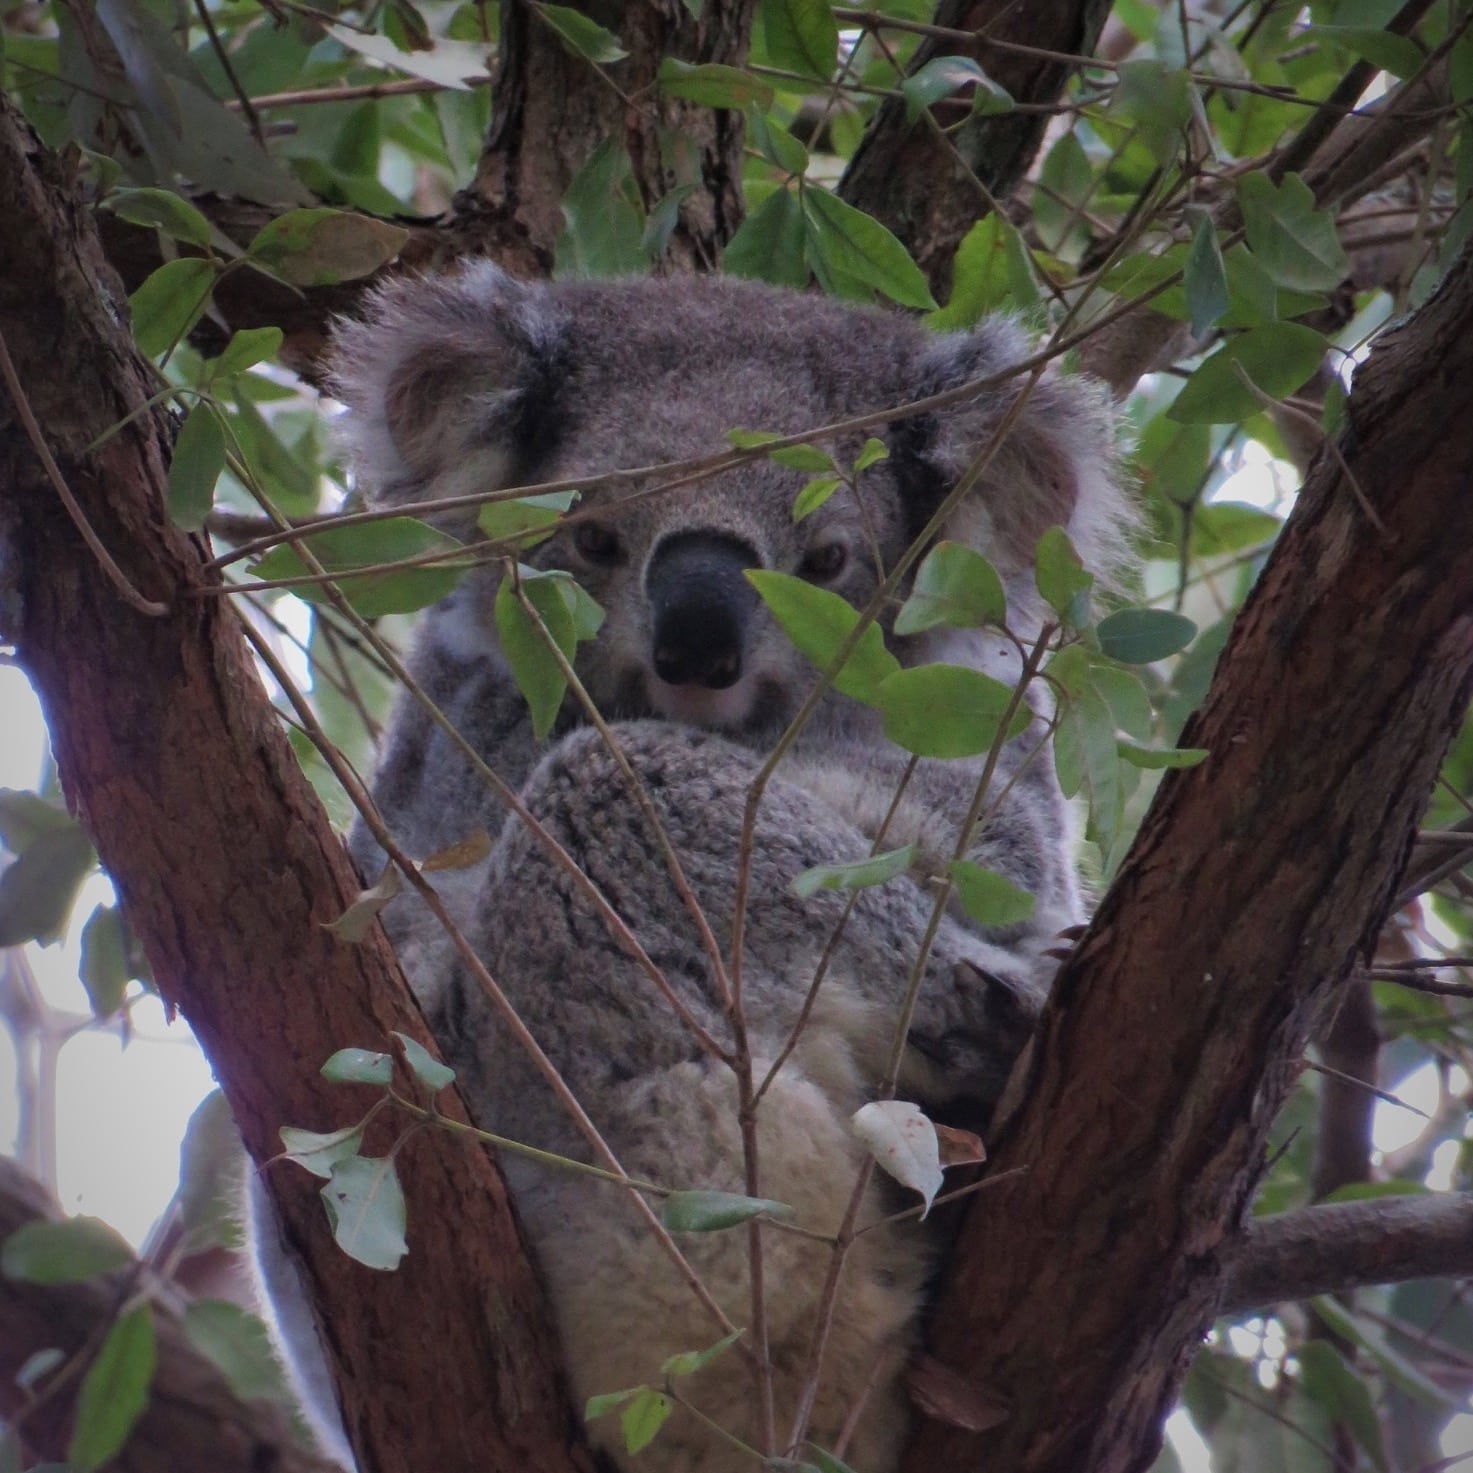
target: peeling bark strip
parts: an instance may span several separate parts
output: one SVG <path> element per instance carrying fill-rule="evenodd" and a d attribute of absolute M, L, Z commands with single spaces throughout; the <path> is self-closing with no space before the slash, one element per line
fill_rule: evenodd
<path fill-rule="evenodd" d="M 1473 679 L 1473 417 L 1467 410 L 1473 363 L 1473 254 L 1466 250 L 1435 297 L 1410 321 L 1387 334 L 1357 375 L 1342 448 L 1358 485 L 1387 529 L 1377 532 L 1332 453 L 1322 450 L 1266 570 L 1239 618 L 1206 703 L 1180 739 L 1212 754 L 1198 769 L 1168 774 L 1131 854 L 1059 982 L 1044 1024 L 1031 1094 L 993 1154 L 993 1170 L 1027 1169 L 976 1199 L 932 1328 L 938 1358 L 1013 1405 L 1011 1420 L 979 1437 L 927 1424 L 906 1467 L 1004 1469 L 1011 1473 L 1118 1473 L 1150 1467 L 1179 1378 L 1218 1307 L 1227 1257 L 1262 1168 L 1266 1133 L 1293 1080 L 1309 1029 L 1352 967 L 1367 960 L 1446 746 L 1465 712 Z"/>
<path fill-rule="evenodd" d="M 355 876 L 286 743 L 225 600 L 197 597 L 204 547 L 167 524 L 162 491 L 172 426 L 162 411 L 143 412 L 92 455 L 85 447 L 143 403 L 155 384 L 122 325 L 127 310 L 72 181 L 0 96 L 0 330 L 63 473 L 94 528 L 136 586 L 172 612 L 150 619 L 123 605 L 62 512 L 7 399 L 0 397 L 0 535 L 4 540 L 4 616 L 44 705 L 68 799 L 87 824 L 165 995 L 191 1022 L 229 1098 L 251 1154 L 259 1162 L 278 1152 L 281 1123 L 327 1128 L 361 1115 L 362 1101 L 318 1078 L 318 1066 L 341 1044 L 382 1047 L 394 1028 L 434 1047 L 381 935 L 359 948 L 339 944 L 323 927 L 358 890 Z M 431 1131 L 400 1154 L 410 1208 L 410 1255 L 399 1273 L 372 1273 L 333 1246 L 312 1178 L 290 1167 L 266 1173 L 322 1317 L 350 1431 L 365 1470 L 568 1470 L 588 1468 L 568 1407 L 540 1292 L 520 1246 L 500 1178 L 489 1156 Z M 458 1100 L 446 1099 L 446 1112 L 465 1119 Z"/>
<path fill-rule="evenodd" d="M 110 1473 L 148 1473 L 208 1465 L 212 1473 L 334 1473 L 335 1467 L 299 1446 L 286 1407 L 263 1401 L 243 1402 L 232 1393 L 223 1374 L 191 1345 L 175 1309 L 155 1303 L 152 1310 L 158 1349 L 153 1396 L 121 1452 L 107 1464 Z M 60 1349 L 70 1356 L 97 1344 L 135 1281 L 135 1266 L 92 1282 L 62 1285 L 37 1285 L 0 1278 L 0 1413 L 0 1418 L 21 1424 L 26 1447 L 46 1460 L 65 1459 L 75 1398 L 83 1377 L 77 1376 L 38 1400 L 15 1384 L 15 1377 L 29 1356 L 48 1347 Z M 62 1214 L 44 1190 L 10 1161 L 0 1157 L 0 1242 L 29 1222 L 58 1219 Z"/>

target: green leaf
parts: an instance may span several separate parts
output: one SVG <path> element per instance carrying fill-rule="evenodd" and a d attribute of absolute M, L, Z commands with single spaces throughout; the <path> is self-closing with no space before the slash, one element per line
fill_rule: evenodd
<path fill-rule="evenodd" d="M 392 1082 L 393 1060 L 389 1054 L 358 1048 L 345 1048 L 335 1051 L 321 1068 L 321 1075 L 330 1081 L 387 1085 Z"/>
<path fill-rule="evenodd" d="M 821 669 L 829 669 L 846 639 L 859 621 L 860 613 L 841 596 L 794 576 L 773 571 L 749 570 L 746 575 L 788 637 L 803 654 Z M 835 690 L 872 705 L 881 684 L 900 670 L 899 662 L 885 646 L 880 628 L 871 622 L 833 681 Z"/>
<path fill-rule="evenodd" d="M 1382 29 L 1344 25 L 1314 25 L 1306 28 L 1302 34 L 1304 39 L 1321 38 L 1337 43 L 1359 58 L 1396 77 L 1404 79 L 1416 73 L 1426 59 L 1424 52 L 1413 39 Z"/>
<path fill-rule="evenodd" d="M 519 690 L 528 703 L 536 739 L 541 741 L 551 729 L 567 690 L 567 681 L 541 631 L 518 597 L 511 579 L 505 578 L 498 587 L 494 607 L 494 619 L 502 649 Z M 571 597 L 563 588 L 570 580 L 522 569 L 521 588 L 559 650 L 570 662 L 574 656 L 578 635 Z"/>
<path fill-rule="evenodd" d="M 1109 111 L 1111 117 L 1134 124 L 1141 139 L 1159 164 L 1169 164 L 1180 149 L 1192 116 L 1192 82 L 1187 72 L 1159 58 L 1124 61 L 1117 70 L 1117 83 Z"/>
<path fill-rule="evenodd" d="M 968 628 L 1006 624 L 1006 595 L 999 575 L 987 559 L 972 549 L 959 543 L 940 542 L 928 553 L 917 572 L 912 591 L 896 617 L 894 627 L 896 635 L 912 635 L 937 626 Z"/>
<path fill-rule="evenodd" d="M 200 400 L 190 410 L 178 432 L 168 474 L 167 491 L 170 516 L 185 531 L 199 531 L 213 505 L 215 484 L 225 467 L 226 454 L 225 431 L 218 412 L 213 405 Z"/>
<path fill-rule="evenodd" d="M 1091 687 L 1061 707 L 1054 743 L 1055 767 L 1066 798 L 1085 791 L 1090 807 L 1088 834 L 1108 856 L 1119 826 L 1123 802 L 1120 755 L 1118 751 L 1114 717 L 1104 699 Z"/>
<path fill-rule="evenodd" d="M 987 313 L 1006 308 L 1022 309 L 1034 305 L 1038 298 L 1026 246 L 1016 228 L 998 213 L 989 214 L 972 227 L 962 241 L 953 262 L 951 296 L 946 306 L 928 314 L 924 321 L 935 330 L 960 330 L 972 327 Z"/>
<path fill-rule="evenodd" d="M 660 88 L 665 95 L 680 98 L 710 107 L 739 110 L 751 105 L 766 109 L 772 105 L 774 94 L 772 86 L 760 78 L 739 68 L 715 63 L 694 65 L 672 57 L 664 57 L 657 72 Z"/>
<path fill-rule="evenodd" d="M 95 1017 L 104 1020 L 117 1012 L 126 993 L 127 984 L 136 974 L 129 956 L 129 946 L 118 907 L 97 905 L 82 930 L 79 974 Z"/>
<path fill-rule="evenodd" d="M 613 1392 L 596 1395 L 589 1398 L 585 1405 L 584 1416 L 586 1421 L 591 1421 L 606 1415 L 622 1406 L 640 1391 L 644 1387 L 636 1387 Z"/>
<path fill-rule="evenodd" d="M 801 178 L 806 172 L 809 162 L 808 151 L 800 141 L 762 110 L 754 108 L 747 115 L 747 131 L 749 141 L 767 161 L 795 178 Z"/>
<path fill-rule="evenodd" d="M 1332 213 L 1315 209 L 1313 192 L 1298 174 L 1287 175 L 1277 187 L 1265 173 L 1254 172 L 1239 179 L 1237 190 L 1248 242 L 1255 256 L 1278 286 L 1308 290 L 1336 288 L 1350 270 Z"/>
<path fill-rule="evenodd" d="M 208 221 L 194 206 L 173 191 L 155 188 L 122 189 L 108 197 L 104 204 L 121 218 L 137 225 L 156 227 L 170 237 L 208 250 L 211 240 L 211 229 Z"/>
<path fill-rule="evenodd" d="M 844 482 L 839 475 L 825 475 L 810 480 L 801 488 L 794 500 L 791 514 L 794 522 L 799 522 L 819 509 Z"/>
<path fill-rule="evenodd" d="M 1154 730 L 1155 719 L 1149 698 L 1141 681 L 1133 672 L 1097 664 L 1090 668 L 1089 680 L 1098 694 L 1104 699 L 1118 728 L 1144 742 Z M 1069 648 L 1083 650 L 1081 645 Z"/>
<path fill-rule="evenodd" d="M 1315 1315 L 1344 1339 L 1365 1349 L 1391 1383 L 1414 1398 L 1441 1407 L 1463 1411 L 1462 1402 L 1429 1377 L 1411 1360 L 1394 1347 L 1381 1327 L 1348 1309 L 1329 1296 L 1317 1296 L 1308 1301 Z"/>
<path fill-rule="evenodd" d="M 330 1179 L 333 1167 L 340 1161 L 359 1154 L 364 1134 L 362 1122 L 330 1132 L 322 1133 L 286 1126 L 279 1127 L 279 1134 L 289 1158 L 319 1178 Z"/>
<path fill-rule="evenodd" d="M 761 0 L 758 12 L 758 23 L 762 29 L 765 51 L 774 66 L 826 82 L 834 71 L 838 47 L 838 28 L 828 0 Z"/>
<path fill-rule="evenodd" d="M 167 262 L 155 270 L 129 298 L 135 339 L 141 351 L 152 358 L 163 354 L 184 337 L 206 310 L 213 287 L 216 269 L 212 261 L 194 256 Z"/>
<path fill-rule="evenodd" d="M 1210 214 L 1204 211 L 1199 214 L 1194 226 L 1192 243 L 1184 266 L 1184 283 L 1192 333 L 1200 337 L 1228 311 L 1230 301 L 1226 272 L 1215 228 Z"/>
<path fill-rule="evenodd" d="M 15 855 L 22 855 L 40 835 L 60 829 L 78 830 L 79 826 L 59 804 L 50 803 L 34 792 L 12 789 L 0 789 L 0 842 Z"/>
<path fill-rule="evenodd" d="M 241 1179 L 240 1137 L 228 1104 L 217 1088 L 206 1094 L 189 1117 L 179 1152 L 179 1181 L 176 1197 L 185 1253 L 215 1248 L 239 1248 L 244 1240 L 239 1215 Z"/>
<path fill-rule="evenodd" d="M 79 887 L 95 866 L 96 856 L 88 837 L 78 826 L 70 825 L 36 835 L 21 855 L 0 872 L 0 947 L 15 946 L 34 939 L 48 945 L 64 933 Z"/>
<path fill-rule="evenodd" d="M 652 1442 L 673 1410 L 673 1403 L 668 1396 L 650 1387 L 641 1387 L 621 1413 L 621 1427 L 627 1452 L 632 1455 L 639 1453 Z"/>
<path fill-rule="evenodd" d="M 456 1078 L 455 1070 L 435 1058 L 414 1038 L 396 1030 L 392 1034 L 398 1039 L 404 1054 L 406 1063 L 416 1078 L 432 1092 L 438 1092 L 450 1086 Z"/>
<path fill-rule="evenodd" d="M 248 249 L 248 258 L 297 287 L 327 286 L 367 276 L 395 258 L 410 238 L 408 230 L 363 214 L 324 208 L 293 210 L 276 218 L 256 235 Z"/>
<path fill-rule="evenodd" d="M 1210 754 L 1206 749 L 1186 748 L 1155 749 L 1143 747 L 1129 741 L 1117 741 L 1117 749 L 1121 758 L 1133 766 L 1149 770 L 1189 768 L 1200 764 Z"/>
<path fill-rule="evenodd" d="M 667 1358 L 661 1365 L 662 1373 L 673 1378 L 691 1375 L 708 1365 L 728 1350 L 746 1332 L 738 1328 L 714 1344 L 700 1351 L 678 1353 Z"/>
<path fill-rule="evenodd" d="M 838 469 L 831 455 L 816 445 L 800 444 L 774 450 L 770 456 L 773 461 L 788 468 L 811 472 L 830 472 Z"/>
<path fill-rule="evenodd" d="M 694 1190 L 671 1192 L 660 1204 L 660 1220 L 669 1231 L 699 1233 L 723 1231 L 761 1216 L 781 1219 L 793 1217 L 793 1208 L 782 1202 L 717 1191 Z"/>
<path fill-rule="evenodd" d="M 725 249 L 723 263 L 728 274 L 800 288 L 808 286 L 810 273 L 805 253 L 806 230 L 804 213 L 795 192 L 786 188 L 778 188 L 745 219 Z"/>
<path fill-rule="evenodd" d="M 806 1444 L 818 1473 L 855 1473 L 854 1469 L 837 1457 L 813 1444 Z"/>
<path fill-rule="evenodd" d="M 658 258 L 666 251 L 679 221 L 681 206 L 697 188 L 693 182 L 676 187 L 663 196 L 650 209 L 641 238 L 641 248 L 650 259 Z"/>
<path fill-rule="evenodd" d="M 251 329 L 241 329 L 234 334 L 222 353 L 209 364 L 211 382 L 216 382 L 243 372 L 259 362 L 275 358 L 279 351 L 283 340 L 283 331 L 275 326 Z"/>
<path fill-rule="evenodd" d="M 1014 696 L 1009 686 L 968 667 L 945 664 L 932 664 L 900 671 L 886 679 L 880 689 L 878 703 L 883 716 L 885 735 L 909 752 L 925 757 L 952 758 L 971 756 L 988 751 L 997 739 L 1001 725 Z M 1005 733 L 1008 738 L 1027 728 L 1033 714 L 1025 702 L 1019 702 Z"/>
<path fill-rule="evenodd" d="M 906 104 L 907 120 L 913 122 L 919 113 L 940 99 L 969 86 L 975 86 L 974 110 L 988 114 L 1010 110 L 1014 104 L 1007 90 L 994 82 L 974 59 L 964 56 L 936 56 L 903 80 L 901 86 Z"/>
<path fill-rule="evenodd" d="M 415 611 L 438 601 L 451 591 L 470 566 L 466 560 L 418 566 L 388 566 L 436 552 L 455 553 L 462 547 L 454 538 L 412 517 L 396 517 L 315 532 L 300 541 L 328 573 L 338 575 L 335 583 L 354 610 L 364 618 Z M 304 576 L 310 572 L 295 544 L 284 544 L 269 551 L 252 569 L 256 577 L 265 580 L 286 579 Z M 293 591 L 309 602 L 326 602 L 330 598 L 322 584 L 303 584 Z M 354 574 L 358 568 L 378 568 L 377 572 Z"/>
<path fill-rule="evenodd" d="M 1197 633 L 1195 622 L 1172 611 L 1153 608 L 1126 608 L 1102 619 L 1096 629 L 1102 654 L 1126 664 L 1148 664 L 1176 653 L 1185 647 Z"/>
<path fill-rule="evenodd" d="M 260 1398 L 287 1402 L 288 1392 L 267 1329 L 260 1317 L 231 1302 L 214 1298 L 190 1301 L 183 1310 L 183 1326 L 190 1343 L 223 1373 L 235 1397 L 245 1400 Z"/>
<path fill-rule="evenodd" d="M 1035 580 L 1038 591 L 1048 605 L 1071 627 L 1081 627 L 1087 621 L 1088 609 L 1086 597 L 1094 582 L 1093 576 L 1084 569 L 1082 561 L 1063 528 L 1055 526 L 1046 530 L 1040 539 L 1035 553 Z"/>
<path fill-rule="evenodd" d="M 479 529 L 490 541 L 518 541 L 523 546 L 533 545 L 555 527 L 561 515 L 570 509 L 580 493 L 574 491 L 546 493 L 509 500 L 489 502 L 481 507 L 477 519 Z"/>
<path fill-rule="evenodd" d="M 536 9 L 558 34 L 565 47 L 572 55 L 599 64 L 611 64 L 629 55 L 617 36 L 581 12 L 570 7 L 550 4 L 537 4 Z"/>
<path fill-rule="evenodd" d="M 1377 1413 L 1367 1384 L 1347 1363 L 1331 1342 L 1320 1339 L 1303 1341 L 1295 1350 L 1305 1393 L 1323 1408 L 1333 1422 L 1348 1427 L 1355 1440 L 1370 1457 L 1375 1467 L 1384 1473 L 1388 1465 Z"/>
<path fill-rule="evenodd" d="M 808 246 L 811 266 L 815 254 L 830 268 L 880 291 L 901 305 L 930 310 L 937 308 L 925 278 L 898 239 L 878 221 L 820 187 L 803 186 L 800 198 L 808 228 Z"/>
<path fill-rule="evenodd" d="M 555 276 L 580 279 L 645 273 L 650 265 L 643 243 L 646 221 L 633 193 L 631 163 L 623 144 L 611 136 L 597 146 L 570 183 L 561 204 L 566 226 L 555 245 Z"/>
<path fill-rule="evenodd" d="M 373 1158 L 355 1155 L 341 1159 L 333 1165 L 330 1179 L 320 1191 L 337 1244 L 350 1257 L 368 1267 L 386 1271 L 394 1270 L 408 1250 L 404 1235 L 406 1216 L 405 1201 L 392 1157 Z"/>
<path fill-rule="evenodd" d="M 1015 885 L 1004 876 L 970 861 L 958 860 L 948 864 L 948 871 L 955 885 L 959 899 L 968 916 L 979 925 L 990 927 L 1005 927 L 1030 919 L 1036 910 L 1036 897 Z"/>
<path fill-rule="evenodd" d="M 45 1285 L 76 1283 L 126 1267 L 134 1260 L 130 1245 L 112 1228 L 98 1218 L 82 1216 L 56 1221 L 32 1221 L 21 1226 L 0 1244 L 0 1273 L 10 1280 Z"/>
<path fill-rule="evenodd" d="M 118 1454 L 147 1404 L 158 1357 L 150 1305 L 143 1303 L 121 1315 L 109 1331 L 82 1384 L 77 1403 L 73 1431 L 67 1447 L 67 1460 L 76 1473 L 92 1473 Z"/>
<path fill-rule="evenodd" d="M 915 845 L 908 846 L 847 863 L 825 865 L 809 868 L 793 879 L 790 888 L 801 898 L 808 898 L 822 889 L 851 890 L 882 884 L 906 872 L 914 860 Z"/>
<path fill-rule="evenodd" d="M 1166 413 L 1171 420 L 1184 423 L 1237 423 L 1259 413 L 1265 405 L 1239 378 L 1239 370 L 1269 399 L 1281 399 L 1303 386 L 1319 368 L 1326 348 L 1325 338 L 1311 327 L 1290 323 L 1279 323 L 1249 330 L 1230 339 L 1192 373 Z"/>
<path fill-rule="evenodd" d="M 857 475 L 877 463 L 889 458 L 889 447 L 881 440 L 872 436 L 867 438 L 853 466 L 853 471 Z"/>

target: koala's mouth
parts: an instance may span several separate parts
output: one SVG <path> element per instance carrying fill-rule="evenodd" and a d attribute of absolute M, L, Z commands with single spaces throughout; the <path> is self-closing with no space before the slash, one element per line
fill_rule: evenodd
<path fill-rule="evenodd" d="M 672 685 L 645 669 L 631 672 L 621 684 L 618 715 L 628 718 L 653 717 L 691 726 L 745 736 L 782 728 L 785 718 L 781 686 L 776 680 L 750 674 L 728 688 L 716 690 L 698 684 Z"/>

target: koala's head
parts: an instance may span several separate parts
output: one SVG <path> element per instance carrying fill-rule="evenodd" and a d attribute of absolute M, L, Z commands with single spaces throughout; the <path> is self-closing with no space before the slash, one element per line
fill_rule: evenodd
<path fill-rule="evenodd" d="M 759 459 L 674 490 L 650 494 L 668 473 L 587 490 L 558 532 L 523 557 L 529 564 L 570 570 L 607 613 L 603 631 L 579 653 L 579 671 L 596 703 L 611 716 L 652 715 L 736 732 L 771 728 L 791 718 L 815 674 L 775 626 L 743 573 L 754 567 L 798 575 L 863 607 L 1015 403 L 1023 379 L 1012 379 L 937 411 L 906 415 L 904 405 L 997 374 L 1027 355 L 1029 343 L 1012 322 L 996 319 L 967 334 L 934 335 L 909 318 L 731 279 L 632 280 L 525 285 L 483 262 L 452 276 L 393 284 L 372 301 L 363 320 L 339 326 L 332 355 L 334 390 L 349 406 L 345 435 L 363 489 L 380 504 L 403 504 L 711 457 L 727 450 L 730 429 L 792 434 L 894 407 L 895 418 L 824 446 L 846 469 L 872 434 L 889 452 L 807 517 L 794 520 L 794 498 L 812 474 Z M 978 548 L 996 564 L 1025 623 L 1031 606 L 1033 545 L 1048 526 L 1064 525 L 1095 570 L 1107 574 L 1118 559 L 1129 502 L 1118 487 L 1110 418 L 1099 392 L 1084 382 L 1048 374 L 1035 387 L 982 476 L 941 534 Z M 494 649 L 494 570 L 465 580 L 440 622 L 462 656 Z M 903 662 L 935 657 L 925 638 L 890 638 Z M 473 533 L 474 507 L 454 530 Z"/>

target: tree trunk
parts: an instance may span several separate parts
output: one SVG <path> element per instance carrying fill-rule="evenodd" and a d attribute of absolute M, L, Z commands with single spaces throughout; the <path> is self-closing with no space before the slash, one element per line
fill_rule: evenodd
<path fill-rule="evenodd" d="M 989 211 L 983 189 L 994 199 L 1005 199 L 1023 178 L 1038 149 L 1051 116 L 1048 111 L 1011 113 L 971 119 L 942 138 L 921 119 L 907 124 L 905 102 L 891 97 L 881 105 L 846 171 L 840 191 L 847 201 L 879 218 L 910 249 L 941 300 L 947 295 L 955 250 L 971 225 Z M 928 37 L 916 51 L 912 71 L 936 56 L 969 55 L 1018 102 L 1047 105 L 1057 99 L 1077 67 L 1043 51 L 1089 56 L 1111 7 L 1102 0 L 1034 0 L 1020 5 L 1011 0 L 944 0 L 934 24 L 963 32 L 986 31 L 986 41 Z"/>
<path fill-rule="evenodd" d="M 613 139 L 629 152 L 636 187 L 647 211 L 678 187 L 694 186 L 680 208 L 680 219 L 669 245 L 669 263 L 677 269 L 714 269 L 723 246 L 741 222 L 742 116 L 661 96 L 656 80 L 663 58 L 740 66 L 745 58 L 755 0 L 706 0 L 698 22 L 682 0 L 647 0 L 634 5 L 594 4 L 582 8 L 618 35 L 628 56 L 603 66 L 591 86 L 587 61 L 571 56 L 546 21 L 530 6 L 504 5 L 491 126 L 474 185 L 457 199 L 457 229 L 468 249 L 489 254 L 518 276 L 535 277 L 551 274 L 556 243 L 564 225 L 561 203 L 570 183 L 600 142 Z"/>
<path fill-rule="evenodd" d="M 215 575 L 204 572 L 205 545 L 170 525 L 162 497 L 172 426 L 165 411 L 144 408 L 157 376 L 128 340 L 120 291 L 71 180 L 0 97 L 0 336 L 79 511 L 137 590 L 167 611 L 151 617 L 121 598 L 46 479 L 10 392 L 0 392 L 0 527 L 6 543 L 5 620 L 45 710 L 67 799 L 87 825 L 166 1001 L 185 1015 L 205 1049 L 256 1163 L 278 1154 L 281 1124 L 327 1129 L 356 1120 L 367 1107 L 361 1091 L 320 1080 L 318 1066 L 341 1045 L 385 1048 L 394 1029 L 435 1047 L 380 932 L 354 948 L 324 929 L 354 898 L 359 882 L 288 746 Z M 432 1131 L 412 1140 L 398 1156 L 410 1208 L 408 1257 L 398 1273 L 376 1273 L 352 1261 L 334 1245 L 312 1177 L 286 1163 L 265 1173 L 323 1326 L 349 1432 L 365 1470 L 525 1468 L 560 1473 L 584 1467 L 540 1290 L 519 1243 L 504 1187 L 489 1155 Z M 446 1114 L 466 1119 L 457 1098 L 446 1097 Z"/>
<path fill-rule="evenodd" d="M 1222 1297 L 1225 1262 L 1263 1167 L 1266 1134 L 1298 1071 L 1305 1040 L 1353 966 L 1369 959 L 1445 748 L 1466 712 L 1473 675 L 1473 435 L 1466 388 L 1473 370 L 1473 255 L 1466 251 L 1432 301 L 1382 340 L 1355 379 L 1341 459 L 1323 447 L 1265 571 L 1238 620 L 1206 702 L 1181 739 L 1211 754 L 1198 768 L 1168 774 L 1129 857 L 1057 984 L 1038 1040 L 1031 1089 L 992 1157 L 995 1171 L 1022 1170 L 976 1200 L 956 1252 L 932 1331 L 941 1360 L 1012 1405 L 1012 1417 L 992 1434 L 923 1427 L 907 1467 L 1008 1469 L 1010 1473 L 1123 1473 L 1150 1467 L 1178 1383 Z"/>

